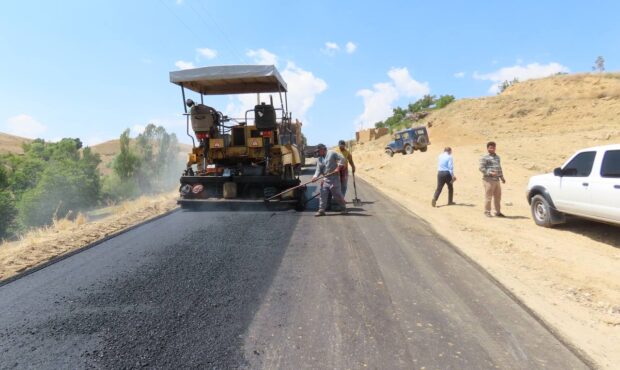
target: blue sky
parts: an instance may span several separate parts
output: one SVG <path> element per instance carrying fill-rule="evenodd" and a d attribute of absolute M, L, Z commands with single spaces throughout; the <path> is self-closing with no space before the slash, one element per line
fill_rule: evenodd
<path fill-rule="evenodd" d="M 497 82 L 517 76 L 521 80 L 561 72 L 589 72 L 599 54 L 606 58 L 606 70 L 617 71 L 620 67 L 620 1 L 446 1 L 442 2 L 394 1 L 373 2 L 353 1 L 214 1 L 210 0 L 54 1 L 3 0 L 0 5 L 0 131 L 24 136 L 51 139 L 79 137 L 89 145 L 117 137 L 126 127 L 136 132 L 152 121 L 176 133 L 182 142 L 189 142 L 181 114 L 183 110 L 179 87 L 170 83 L 168 73 L 180 67 L 275 62 L 289 84 L 289 102 L 294 116 L 305 121 L 304 131 L 311 143 L 334 144 L 339 138 L 353 138 L 355 129 L 388 117 L 391 108 L 414 101 L 423 94 L 453 94 L 458 98 L 491 95 Z M 228 114 L 239 111 L 255 98 L 217 97 L 204 102 Z"/>

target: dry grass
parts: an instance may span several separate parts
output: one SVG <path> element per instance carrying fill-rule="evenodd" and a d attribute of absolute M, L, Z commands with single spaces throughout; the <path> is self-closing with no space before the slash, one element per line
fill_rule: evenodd
<path fill-rule="evenodd" d="M 73 218 L 55 219 L 52 224 L 46 227 L 31 230 L 22 236 L 18 241 L 0 243 L 0 280 L 5 279 L 15 274 L 38 265 L 58 256 L 87 245 L 126 228 L 175 208 L 176 191 L 155 196 L 144 196 L 135 200 L 123 202 L 111 208 L 111 211 L 108 216 L 96 221 L 89 221 L 85 215 L 79 214 Z"/>
<path fill-rule="evenodd" d="M 0 154 L 6 154 L 10 153 L 17 154 L 23 154 L 22 144 L 32 141 L 31 139 L 24 138 L 3 133 L 0 133 Z"/>

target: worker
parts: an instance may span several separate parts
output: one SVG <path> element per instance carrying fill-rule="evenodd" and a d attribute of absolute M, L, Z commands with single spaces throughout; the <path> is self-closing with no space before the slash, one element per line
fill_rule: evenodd
<path fill-rule="evenodd" d="M 319 209 L 315 216 L 324 216 L 328 201 L 328 193 L 330 192 L 335 200 L 340 206 L 340 210 L 341 214 L 347 214 L 346 203 L 341 192 L 340 172 L 345 166 L 346 161 L 344 157 L 335 151 L 327 149 L 324 144 L 319 144 L 317 147 L 318 154 L 316 170 L 312 180 L 314 182 L 318 181 L 320 176 L 325 176 L 322 181 L 320 189 L 320 196 Z"/>
<path fill-rule="evenodd" d="M 495 211 L 495 217 L 506 217 L 501 211 L 501 187 L 500 182 L 506 183 L 501 165 L 500 158 L 496 153 L 496 143 L 492 141 L 487 143 L 487 148 L 488 154 L 484 155 L 480 160 L 479 170 L 483 173 L 483 180 L 485 195 L 485 214 L 487 217 L 491 217 L 491 204 L 493 200 Z"/>
<path fill-rule="evenodd" d="M 351 169 L 354 174 L 355 172 L 355 165 L 351 154 L 346 148 L 346 144 L 344 140 L 340 140 L 336 152 L 343 156 L 345 159 L 345 164 L 344 169 L 340 172 L 341 186 L 341 192 L 343 196 L 347 196 L 346 195 L 348 184 L 348 167 L 350 163 Z"/>
<path fill-rule="evenodd" d="M 452 149 L 449 147 L 445 147 L 443 153 L 438 158 L 438 163 L 437 186 L 431 204 L 434 208 L 445 184 L 448 188 L 448 205 L 454 205 L 453 196 L 453 183 L 458 179 L 454 175 L 454 167 L 452 153 Z"/>

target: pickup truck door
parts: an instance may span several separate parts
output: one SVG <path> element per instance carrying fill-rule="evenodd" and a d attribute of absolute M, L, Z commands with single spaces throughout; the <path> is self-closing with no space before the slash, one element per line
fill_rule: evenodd
<path fill-rule="evenodd" d="M 600 166 L 600 171 L 595 171 L 591 180 L 592 206 L 594 214 L 597 217 L 616 222 L 620 222 L 620 150 L 608 150 L 602 154 L 602 160 L 597 161 Z"/>
<path fill-rule="evenodd" d="M 591 190 L 590 186 L 592 169 L 596 155 L 596 151 L 588 151 L 577 153 L 562 169 L 563 175 L 560 180 L 556 195 L 552 197 L 558 210 L 569 213 L 586 216 L 591 216 L 589 211 L 591 200 Z"/>

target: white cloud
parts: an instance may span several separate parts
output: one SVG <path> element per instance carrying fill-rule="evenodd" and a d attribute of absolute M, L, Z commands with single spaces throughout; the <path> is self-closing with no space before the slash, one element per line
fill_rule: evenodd
<path fill-rule="evenodd" d="M 214 59 L 218 54 L 217 50 L 212 49 L 208 48 L 198 48 L 196 50 L 199 56 L 203 57 L 207 59 Z"/>
<path fill-rule="evenodd" d="M 453 75 L 456 78 L 464 78 L 465 76 L 465 72 L 458 72 Z"/>
<path fill-rule="evenodd" d="M 372 90 L 368 89 L 359 90 L 356 95 L 362 97 L 364 102 L 364 111 L 357 119 L 357 123 L 362 125 L 364 127 L 374 127 L 374 123 L 384 120 L 392 114 L 392 106 L 399 96 L 398 92 L 392 83 L 387 82 L 385 83 L 378 83 L 374 85 Z"/>
<path fill-rule="evenodd" d="M 357 48 L 357 45 L 354 43 L 350 41 L 346 43 L 345 49 L 348 54 L 351 54 L 355 52 Z"/>
<path fill-rule="evenodd" d="M 191 62 L 187 62 L 180 60 L 176 62 L 175 61 L 175 66 L 181 70 L 190 69 L 196 68 L 194 64 Z"/>
<path fill-rule="evenodd" d="M 313 75 L 313 73 L 302 69 L 289 61 L 282 75 L 287 84 L 289 93 L 288 94 L 289 110 L 296 117 L 303 121 L 306 113 L 313 105 L 316 97 L 318 95 L 327 89 L 327 84 L 324 80 Z"/>
<path fill-rule="evenodd" d="M 502 82 L 507 81 L 511 81 L 516 78 L 520 81 L 545 77 L 556 74 L 560 72 L 569 72 L 569 68 L 556 62 L 552 62 L 547 64 L 532 63 L 524 66 L 518 64 L 513 66 L 500 68 L 499 70 L 485 74 L 479 74 L 478 72 L 474 72 L 473 79 L 491 81 L 494 82 L 489 89 L 489 93 L 497 93 Z"/>
<path fill-rule="evenodd" d="M 256 94 L 242 94 L 238 95 L 229 97 L 229 101 L 224 111 L 224 114 L 232 118 L 240 119 L 242 122 L 245 118 L 245 114 L 246 110 L 251 109 L 256 105 L 257 101 Z M 267 103 L 269 98 L 267 94 L 261 94 L 261 99 Z M 279 105 L 279 98 L 274 97 L 274 105 Z M 252 118 L 251 113 L 248 113 L 248 118 Z"/>
<path fill-rule="evenodd" d="M 288 96 L 288 104 L 289 112 L 293 112 L 293 117 L 301 120 L 305 122 L 305 115 L 312 106 L 317 96 L 327 89 L 327 83 L 322 79 L 317 77 L 311 72 L 298 67 L 295 63 L 289 61 L 281 74 L 287 84 Z M 225 114 L 235 118 L 243 118 L 246 110 L 251 108 L 257 103 L 255 94 L 242 94 L 230 99 L 225 109 Z M 253 55 L 247 55 L 252 57 L 261 58 L 267 57 L 273 61 L 277 61 L 277 56 L 262 48 Z M 273 94 L 274 104 L 279 107 L 280 103 L 278 94 Z M 261 94 L 261 101 L 269 102 L 268 94 Z"/>
<path fill-rule="evenodd" d="M 430 92 L 430 90 L 427 83 L 421 83 L 411 78 L 411 77 L 407 68 L 392 68 L 388 73 L 388 75 L 393 81 L 399 93 L 407 97 L 420 97 Z"/>
<path fill-rule="evenodd" d="M 5 125 L 7 133 L 18 136 L 28 138 L 38 138 L 42 134 L 47 131 L 47 127 L 39 122 L 31 116 L 24 114 L 19 115 L 15 116 L 8 119 Z"/>
<path fill-rule="evenodd" d="M 185 0 L 176 0 L 176 4 L 178 5 L 182 5 L 184 1 Z"/>
<path fill-rule="evenodd" d="M 331 42 L 326 42 L 325 44 L 325 48 L 329 50 L 334 50 L 336 51 L 340 49 L 340 48 L 337 43 Z"/>
<path fill-rule="evenodd" d="M 256 50 L 249 50 L 246 54 L 247 57 L 253 58 L 254 62 L 259 64 L 272 65 L 277 65 L 277 61 L 278 59 L 276 55 L 266 50 L 261 48 Z"/>
<path fill-rule="evenodd" d="M 372 89 L 367 89 L 359 90 L 356 95 L 362 97 L 364 102 L 364 112 L 356 119 L 356 124 L 360 125 L 365 128 L 374 127 L 374 124 L 385 119 L 391 115 L 395 101 L 402 97 L 417 98 L 430 93 L 430 89 L 427 82 L 422 83 L 412 79 L 407 68 L 392 68 L 387 73 L 392 81 L 374 84 Z"/>
<path fill-rule="evenodd" d="M 339 50 L 340 52 L 340 48 L 338 44 L 334 42 L 326 42 L 325 45 L 324 49 L 321 49 L 322 52 L 326 54 L 331 56 L 335 55 Z"/>

